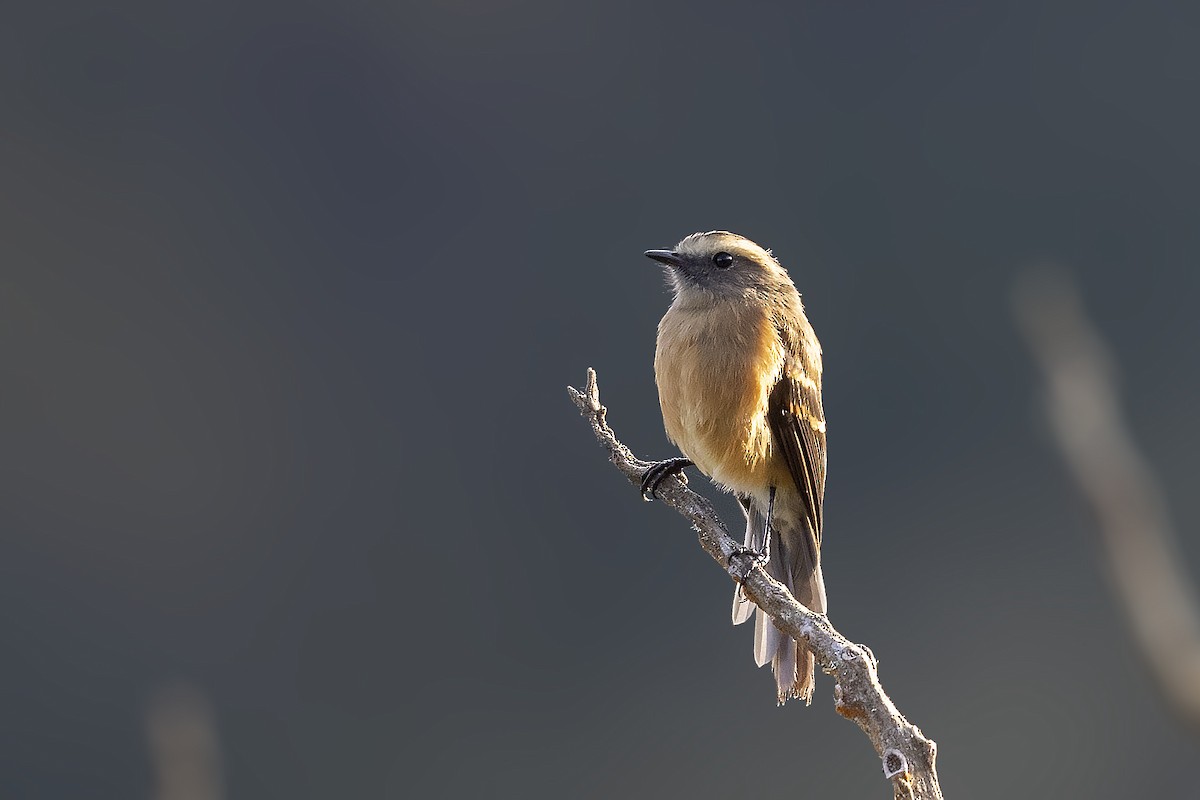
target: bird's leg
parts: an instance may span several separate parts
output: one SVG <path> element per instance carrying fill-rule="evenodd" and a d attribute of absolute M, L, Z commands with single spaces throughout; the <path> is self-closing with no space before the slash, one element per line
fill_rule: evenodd
<path fill-rule="evenodd" d="M 773 512 L 776 490 L 776 486 L 770 486 L 768 508 L 764 525 L 764 538 L 762 548 L 757 550 L 751 547 L 741 547 L 734 551 L 733 556 L 747 556 L 752 558 L 755 565 L 764 567 L 770 561 L 771 540 L 773 517 Z"/>
<path fill-rule="evenodd" d="M 645 500 L 650 501 L 654 499 L 655 493 L 663 480 L 672 475 L 679 475 L 686 483 L 686 476 L 682 476 L 682 470 L 690 466 L 694 466 L 694 462 L 686 458 L 673 458 L 654 463 L 646 470 L 641 481 L 641 494 Z"/>
<path fill-rule="evenodd" d="M 758 556 L 759 562 L 763 565 L 769 562 L 770 558 L 771 535 L 772 531 L 773 514 L 776 492 L 776 487 L 772 485 L 769 491 L 769 497 L 768 508 L 764 528 L 764 542 L 763 547 Z"/>

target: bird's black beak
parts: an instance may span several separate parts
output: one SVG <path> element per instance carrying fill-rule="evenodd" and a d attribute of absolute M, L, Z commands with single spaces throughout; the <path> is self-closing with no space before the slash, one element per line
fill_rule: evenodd
<path fill-rule="evenodd" d="M 647 257 L 664 264 L 673 267 L 680 267 L 683 263 L 682 257 L 674 251 L 670 250 L 648 250 L 644 253 Z"/>

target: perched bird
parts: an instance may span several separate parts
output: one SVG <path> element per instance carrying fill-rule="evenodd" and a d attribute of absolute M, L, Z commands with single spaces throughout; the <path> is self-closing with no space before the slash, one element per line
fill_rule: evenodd
<path fill-rule="evenodd" d="M 664 265 L 674 290 L 674 300 L 658 327 L 655 373 L 666 433 L 687 458 L 661 461 L 647 472 L 642 488 L 652 494 L 663 478 L 693 464 L 741 502 L 747 521 L 744 546 L 764 559 L 767 572 L 790 589 L 797 600 L 814 612 L 826 613 L 826 596 L 820 564 L 822 509 L 826 470 L 826 430 L 821 401 L 821 350 L 791 278 L 769 251 L 739 235 L 721 230 L 687 236 L 672 250 L 648 250 L 645 255 Z M 814 674 L 813 653 L 778 630 L 762 610 L 756 612 L 754 652 L 757 665 L 772 664 L 780 704 L 792 697 L 811 703 Z M 742 624 L 757 610 L 737 588 L 733 597 L 733 623 Z"/>

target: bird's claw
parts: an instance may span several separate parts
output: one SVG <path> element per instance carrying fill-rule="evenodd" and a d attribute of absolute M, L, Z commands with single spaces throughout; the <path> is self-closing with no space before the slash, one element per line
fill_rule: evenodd
<path fill-rule="evenodd" d="M 770 559 L 770 553 L 769 548 L 765 547 L 759 550 L 742 546 L 737 548 L 731 553 L 730 559 L 741 557 L 749 558 L 754 566 L 765 567 Z"/>
<path fill-rule="evenodd" d="M 682 474 L 682 470 L 695 464 L 691 460 L 684 458 L 673 458 L 654 463 L 645 472 L 641 481 L 641 493 L 643 498 L 648 501 L 653 500 L 656 492 L 662 481 L 671 475 L 678 475 L 686 484 L 686 476 Z"/>
<path fill-rule="evenodd" d="M 740 545 L 729 554 L 729 572 L 739 584 L 743 584 L 755 567 L 765 567 L 769 561 L 770 555 L 769 549 L 758 550 Z M 745 594 L 744 585 L 739 586 L 740 596 L 743 601 L 749 601 L 749 597 Z"/>

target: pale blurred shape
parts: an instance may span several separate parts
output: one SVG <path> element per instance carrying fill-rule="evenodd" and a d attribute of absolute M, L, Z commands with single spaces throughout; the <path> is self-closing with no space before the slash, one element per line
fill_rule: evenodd
<path fill-rule="evenodd" d="M 146 713 L 147 734 L 157 782 L 155 800 L 221 800 L 223 796 L 219 744 L 212 707 L 202 692 L 192 685 L 182 682 L 162 686 L 150 696 Z"/>
<path fill-rule="evenodd" d="M 1048 266 L 1023 274 L 1015 295 L 1015 311 L 1021 328 L 1048 384 L 1045 403 L 1053 435 L 1070 471 L 1095 514 L 1104 545 L 1113 586 L 1126 614 L 1133 637 L 1172 709 L 1190 724 L 1200 727 L 1200 608 L 1193 585 L 1183 571 L 1166 500 L 1157 480 L 1122 419 L 1115 366 L 1106 346 L 1087 318 L 1075 284 L 1064 270 Z"/>

